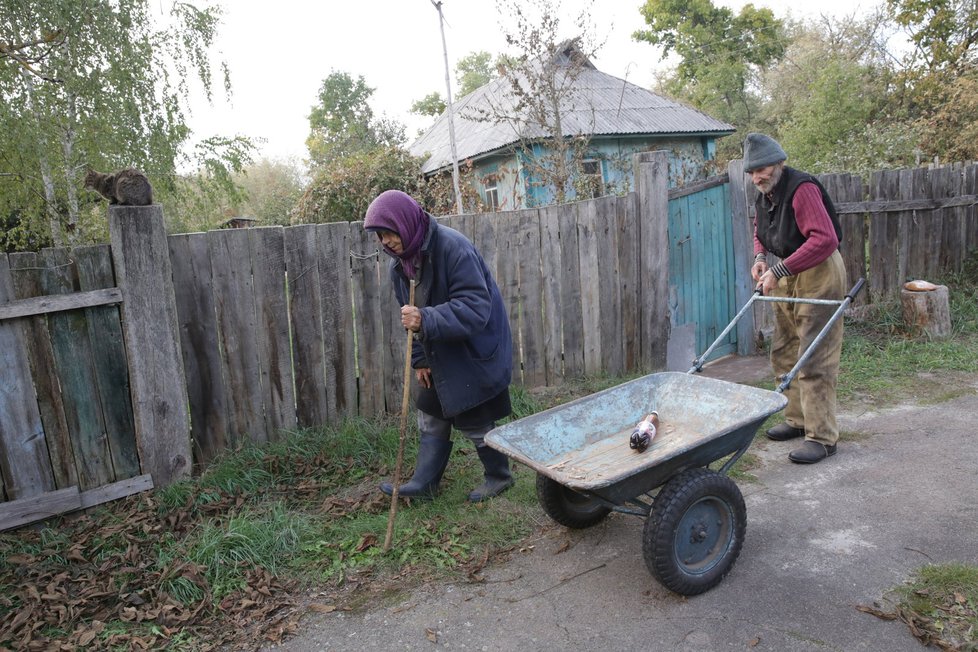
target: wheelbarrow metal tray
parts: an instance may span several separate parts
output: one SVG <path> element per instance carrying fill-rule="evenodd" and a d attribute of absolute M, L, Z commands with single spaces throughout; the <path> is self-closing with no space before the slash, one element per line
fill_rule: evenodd
<path fill-rule="evenodd" d="M 682 470 L 706 465 L 748 446 L 761 423 L 786 405 L 788 399 L 780 393 L 696 375 L 674 372 L 662 372 L 645 376 L 501 426 L 487 434 L 486 441 L 489 445 L 567 487 L 586 494 L 592 494 L 617 505 L 654 489 Z M 658 433 L 644 453 L 632 450 L 628 443 L 635 425 L 654 409 L 659 413 Z"/>

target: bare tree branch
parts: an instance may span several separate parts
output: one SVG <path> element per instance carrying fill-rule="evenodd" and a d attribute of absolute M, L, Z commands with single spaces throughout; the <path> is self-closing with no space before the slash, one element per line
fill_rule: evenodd
<path fill-rule="evenodd" d="M 43 80 L 61 84 L 61 80 L 43 73 L 36 66 L 46 58 L 54 49 L 65 42 L 65 33 L 61 30 L 49 31 L 45 30 L 36 38 L 14 43 L 0 40 L 0 60 L 7 59 L 12 60 L 24 70 L 36 77 Z"/>

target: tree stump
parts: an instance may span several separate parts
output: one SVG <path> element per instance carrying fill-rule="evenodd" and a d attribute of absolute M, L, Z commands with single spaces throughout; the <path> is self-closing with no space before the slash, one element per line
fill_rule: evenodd
<path fill-rule="evenodd" d="M 925 335 L 933 339 L 943 339 L 949 337 L 951 333 L 951 325 L 948 287 L 939 285 L 930 290 L 916 291 L 901 288 L 901 298 L 902 312 L 904 323 L 914 336 Z"/>

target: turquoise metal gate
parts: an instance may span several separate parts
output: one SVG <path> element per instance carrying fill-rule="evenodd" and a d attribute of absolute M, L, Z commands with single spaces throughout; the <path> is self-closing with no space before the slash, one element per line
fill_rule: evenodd
<path fill-rule="evenodd" d="M 671 325 L 675 329 L 691 324 L 695 334 L 696 356 L 705 351 L 736 314 L 735 292 L 735 275 L 732 222 L 730 208 L 728 175 L 722 175 L 688 187 L 672 189 L 669 196 L 669 238 Z M 710 360 L 736 352 L 736 329 L 711 353 Z"/>

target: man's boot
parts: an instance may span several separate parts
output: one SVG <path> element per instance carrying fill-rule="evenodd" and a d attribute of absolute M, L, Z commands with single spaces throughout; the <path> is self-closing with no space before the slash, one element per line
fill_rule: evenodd
<path fill-rule="evenodd" d="M 398 493 L 399 497 L 411 498 L 430 499 L 437 495 L 440 481 L 448 463 L 453 444 L 451 440 L 430 435 L 422 434 L 420 438 L 419 449 L 413 476 L 408 482 L 400 486 Z M 393 485 L 389 482 L 381 482 L 380 488 L 382 492 L 388 495 L 393 495 Z"/>
<path fill-rule="evenodd" d="M 509 468 L 508 456 L 488 446 L 477 446 L 476 450 L 484 468 L 484 482 L 467 496 L 470 502 L 480 502 L 486 499 L 497 496 L 514 484 L 513 478 Z"/>

